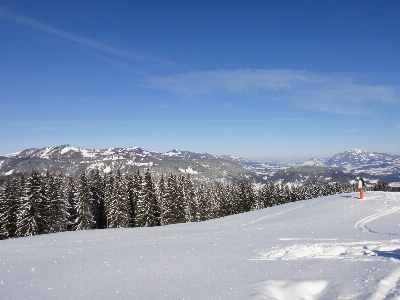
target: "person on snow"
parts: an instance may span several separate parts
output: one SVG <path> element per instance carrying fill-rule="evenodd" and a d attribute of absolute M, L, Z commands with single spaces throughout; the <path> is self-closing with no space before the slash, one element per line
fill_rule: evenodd
<path fill-rule="evenodd" d="M 358 189 L 359 187 L 360 196 L 360 200 L 363 200 L 364 196 L 364 189 L 363 189 L 365 185 L 364 179 L 363 178 L 359 178 Z"/>

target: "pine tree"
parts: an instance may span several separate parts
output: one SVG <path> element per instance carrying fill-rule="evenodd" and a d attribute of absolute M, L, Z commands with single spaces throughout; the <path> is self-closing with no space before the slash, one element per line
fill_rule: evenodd
<path fill-rule="evenodd" d="M 58 224 L 57 214 L 58 204 L 59 192 L 55 182 L 55 176 L 47 170 L 43 186 L 43 190 L 45 191 L 44 195 L 45 195 L 48 206 L 46 210 L 46 223 L 48 227 L 48 232 L 50 233 L 59 231 Z"/>
<path fill-rule="evenodd" d="M 135 217 L 134 224 L 139 227 L 144 226 L 146 225 L 143 221 L 143 217 L 142 212 L 145 210 L 142 208 L 143 196 L 144 192 L 143 183 L 143 178 L 138 169 L 133 176 L 133 178 L 132 199 L 130 203 L 134 205 L 133 209 L 133 213 L 131 212 Z"/>
<path fill-rule="evenodd" d="M 292 185 L 291 190 L 290 196 L 291 202 L 295 202 L 301 200 L 301 196 L 300 192 L 301 190 L 299 186 L 293 186 Z"/>
<path fill-rule="evenodd" d="M 185 222 L 193 222 L 197 221 L 198 217 L 197 215 L 198 213 L 198 203 L 197 199 L 196 190 L 190 175 L 189 173 L 186 177 L 184 184 L 185 196 Z"/>
<path fill-rule="evenodd" d="M 75 205 L 75 209 L 77 214 L 77 218 L 75 222 L 76 224 L 76 230 L 85 230 L 92 229 L 95 224 L 93 219 L 93 215 L 91 210 L 92 206 L 92 200 L 91 196 L 87 177 L 85 172 L 82 172 L 78 180 L 77 192 Z"/>
<path fill-rule="evenodd" d="M 181 175 L 177 177 L 176 195 L 174 199 L 173 205 L 173 209 L 174 213 L 175 223 L 185 223 L 186 221 L 185 210 L 187 201 L 186 188 L 186 179 L 184 175 Z"/>
<path fill-rule="evenodd" d="M 9 238 L 9 235 L 7 227 L 7 208 L 5 195 L 4 190 L 5 189 L 4 185 L 2 186 L 0 186 L 0 240 Z"/>
<path fill-rule="evenodd" d="M 27 209 L 29 209 L 29 217 L 24 219 L 26 220 L 23 225 L 23 230 L 20 231 L 24 236 L 29 235 L 34 235 L 41 234 L 44 226 L 44 224 L 42 216 L 44 212 L 44 207 L 42 203 L 42 198 L 41 193 L 42 187 L 41 176 L 38 170 L 32 169 L 30 176 L 28 179 L 27 190 L 28 200 Z"/>
<path fill-rule="evenodd" d="M 229 205 L 228 200 L 226 197 L 225 188 L 222 183 L 218 183 L 215 188 L 215 191 L 214 196 L 218 205 L 218 215 L 217 213 L 216 217 L 221 217 L 228 216 L 229 214 Z"/>
<path fill-rule="evenodd" d="M 239 185 L 239 191 L 240 207 L 239 211 L 242 212 L 247 212 L 251 210 L 253 205 L 252 200 L 254 200 L 254 198 L 248 185 L 245 184 L 244 181 L 241 181 Z"/>
<path fill-rule="evenodd" d="M 163 204 L 164 210 L 164 220 L 166 225 L 170 224 L 183 223 L 185 220 L 185 215 L 183 199 L 184 199 L 183 194 L 182 186 L 179 184 L 177 176 L 172 173 L 168 177 L 167 182 L 166 193 L 167 195 L 165 203 Z"/>
<path fill-rule="evenodd" d="M 155 184 L 153 180 L 149 169 L 147 169 L 144 180 L 141 184 L 142 188 L 142 192 L 137 202 L 137 222 L 139 226 L 143 227 L 156 226 L 160 224 L 159 217 L 160 219 L 160 213 Z"/>
<path fill-rule="evenodd" d="M 128 195 L 126 185 L 123 174 L 119 168 L 114 179 L 114 184 L 113 193 L 111 199 L 109 199 L 108 216 L 109 227 L 114 228 L 129 227 L 129 208 Z"/>
<path fill-rule="evenodd" d="M 239 186 L 236 184 L 231 184 L 229 188 L 229 194 L 230 196 L 228 198 L 230 202 L 231 210 L 230 214 L 233 215 L 233 214 L 237 214 L 241 212 L 241 206 L 240 193 Z"/>
<path fill-rule="evenodd" d="M 204 221 L 210 219 L 210 205 L 209 205 L 207 188 L 204 183 L 201 183 L 197 191 L 198 203 L 198 221 Z"/>
<path fill-rule="evenodd" d="M 157 196 L 157 191 L 150 169 L 147 169 L 144 180 L 144 202 L 150 203 L 149 204 L 149 209 L 150 207 L 149 215 L 149 219 L 148 226 L 160 226 L 160 213 L 161 215 L 159 200 Z"/>
<path fill-rule="evenodd" d="M 219 216 L 219 199 L 217 194 L 217 190 L 215 186 L 209 186 L 207 190 L 207 205 L 209 206 L 208 211 L 208 218 L 211 219 L 218 218 Z"/>
<path fill-rule="evenodd" d="M 28 201 L 27 190 L 27 182 L 24 174 L 21 174 L 19 181 L 17 195 L 18 195 L 17 208 L 17 215 L 15 236 L 20 238 L 20 224 L 21 216 L 29 212 L 24 209 L 24 207 Z"/>
<path fill-rule="evenodd" d="M 66 198 L 68 205 L 67 204 L 68 210 L 68 215 L 67 230 L 71 231 L 76 230 L 77 226 L 76 221 L 78 219 L 78 215 L 76 209 L 76 198 L 77 194 L 76 183 L 72 175 L 68 175 L 66 179 Z"/>
<path fill-rule="evenodd" d="M 146 218 L 146 214 L 150 209 L 148 204 L 144 202 L 144 181 L 142 175 L 141 175 L 139 170 L 136 170 L 138 171 L 134 174 L 133 189 L 133 195 L 135 206 L 135 226 L 139 227 L 143 227 L 146 226 L 147 216 Z"/>
<path fill-rule="evenodd" d="M 55 232 L 59 232 L 66 231 L 68 228 L 70 217 L 70 208 L 68 198 L 68 194 L 67 189 L 65 183 L 65 176 L 61 173 L 55 175 L 54 181 L 56 189 L 56 196 L 52 203 L 52 207 L 54 212 L 55 220 L 53 227 L 54 227 Z"/>
<path fill-rule="evenodd" d="M 256 204 L 257 198 L 255 192 L 255 191 L 252 184 L 250 183 L 248 183 L 247 186 L 247 194 L 250 210 L 252 210 L 256 209 Z"/>
<path fill-rule="evenodd" d="M 135 225 L 136 219 L 136 209 L 137 205 L 136 201 L 137 201 L 135 186 L 135 176 L 132 174 L 127 174 L 125 178 L 126 179 L 127 191 L 128 202 L 129 222 L 129 226 L 133 228 L 136 224 Z"/>
<path fill-rule="evenodd" d="M 106 173 L 104 177 L 104 208 L 105 224 L 105 228 L 109 228 L 110 227 L 111 209 L 111 202 L 113 202 L 114 192 L 114 181 L 115 179 L 111 170 L 110 172 Z"/>
<path fill-rule="evenodd" d="M 17 218 L 19 199 L 18 195 L 19 187 L 19 181 L 15 178 L 7 177 L 5 182 L 3 191 L 2 196 L 2 223 L 4 223 L 5 229 L 8 233 L 8 237 L 14 237 L 16 233 L 17 223 Z"/>
<path fill-rule="evenodd" d="M 106 225 L 105 209 L 104 205 L 105 201 L 104 180 L 98 168 L 90 173 L 89 180 L 89 184 L 92 197 L 92 203 L 93 205 L 92 210 L 94 218 L 95 224 L 96 222 L 95 228 L 100 229 L 104 228 Z"/>
<path fill-rule="evenodd" d="M 164 216 L 165 210 L 164 206 L 167 202 L 167 197 L 168 197 L 165 179 L 164 180 L 164 175 L 162 172 L 161 177 L 158 186 L 157 192 L 158 194 L 158 198 L 160 209 L 160 225 L 163 226 L 165 225 Z"/>

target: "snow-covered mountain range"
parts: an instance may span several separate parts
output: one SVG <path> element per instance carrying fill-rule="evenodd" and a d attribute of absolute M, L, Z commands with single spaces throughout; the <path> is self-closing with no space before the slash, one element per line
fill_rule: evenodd
<path fill-rule="evenodd" d="M 378 181 L 400 182 L 400 156 L 383 153 L 369 152 L 358 149 L 354 149 L 334 155 L 332 158 L 312 158 L 303 162 L 279 162 L 275 161 L 259 162 L 244 162 L 243 164 L 253 169 L 259 175 L 268 180 L 301 184 L 307 182 L 314 181 L 319 178 L 321 179 L 325 177 L 329 180 L 337 180 L 343 182 L 351 178 L 355 179 L 359 177 L 363 177 L 370 183 L 374 183 Z"/>
<path fill-rule="evenodd" d="M 193 179 L 197 179 L 205 181 L 236 182 L 243 180 L 255 182 L 260 180 L 259 176 L 244 166 L 233 161 L 213 156 L 209 154 L 185 151 L 173 150 L 165 153 L 151 152 L 138 147 L 124 148 L 92 149 L 87 149 L 79 148 L 68 145 L 62 145 L 53 147 L 47 147 L 40 149 L 34 148 L 28 149 L 18 153 L 0 156 L 0 175 L 9 175 L 23 173 L 30 173 L 33 167 L 43 172 L 46 170 L 53 172 L 62 172 L 66 174 L 70 174 L 76 177 L 83 171 L 89 172 L 91 170 L 98 169 L 104 172 L 115 171 L 120 168 L 122 172 L 133 173 L 139 169 L 143 174 L 145 169 L 149 168 L 157 178 L 161 173 L 190 174 Z"/>
<path fill-rule="evenodd" d="M 400 181 L 400 155 L 392 155 L 384 153 L 368 152 L 364 150 L 356 149 L 352 150 L 343 152 L 335 155 L 329 159 L 309 160 L 305 162 L 301 163 L 301 165 L 308 165 L 334 167 L 338 167 L 343 171 L 354 175 L 357 177 L 364 177 L 371 180 L 392 181 Z"/>
<path fill-rule="evenodd" d="M 382 153 L 368 152 L 363 150 L 355 149 L 336 154 L 332 158 L 312 159 L 302 162 L 279 162 L 275 161 L 261 162 L 253 162 L 244 158 L 226 155 L 214 156 L 209 154 L 177 150 L 161 153 L 148 151 L 138 147 L 124 148 L 92 149 L 79 148 L 68 145 L 59 145 L 61 146 L 28 149 L 21 152 L 0 156 L 0 176 L 13 175 L 21 173 L 29 173 L 33 167 L 40 170 L 61 171 L 66 174 L 77 176 L 83 171 L 89 171 L 97 168 L 104 172 L 120 169 L 124 172 L 131 173 L 135 172 L 139 169 L 142 172 L 149 167 L 157 178 L 162 173 L 191 174 L 192 179 L 213 182 L 237 182 L 242 180 L 260 183 L 270 180 L 286 183 L 302 184 L 311 182 L 327 180 L 333 181 L 346 182 L 361 176 L 371 183 L 378 181 L 400 182 L 400 156 Z"/>

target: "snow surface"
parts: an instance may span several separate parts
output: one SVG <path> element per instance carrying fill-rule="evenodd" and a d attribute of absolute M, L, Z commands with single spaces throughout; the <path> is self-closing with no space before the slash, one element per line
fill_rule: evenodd
<path fill-rule="evenodd" d="M 70 151 L 78 152 L 80 151 L 79 148 L 75 147 L 73 147 L 68 145 L 64 147 L 60 152 L 61 155 L 69 152 Z"/>
<path fill-rule="evenodd" d="M 4 175 L 8 175 L 6 176 L 13 174 L 14 170 L 15 169 L 13 169 L 9 171 L 4 173 Z"/>
<path fill-rule="evenodd" d="M 294 299 L 400 299 L 400 193 L 366 192 L 365 200 L 359 200 L 357 193 L 336 195 L 298 202 L 203 222 L 172 225 L 161 227 L 96 230 L 60 233 L 0 241 L 0 299 Z"/>
<path fill-rule="evenodd" d="M 189 166 L 187 169 L 185 169 L 179 168 L 178 170 L 183 173 L 190 174 L 198 174 L 199 172 L 192 169 L 193 168 Z"/>

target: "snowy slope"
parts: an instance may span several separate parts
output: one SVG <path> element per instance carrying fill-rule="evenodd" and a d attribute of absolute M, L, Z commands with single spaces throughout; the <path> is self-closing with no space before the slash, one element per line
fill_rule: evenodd
<path fill-rule="evenodd" d="M 200 223 L 190 223 L 150 228 L 115 229 L 60 233 L 0 241 L 0 299 L 9 299 L 292 299 L 400 299 L 400 193 L 367 192 L 365 201 L 358 200 L 357 194 L 343 194 L 302 201 Z"/>

